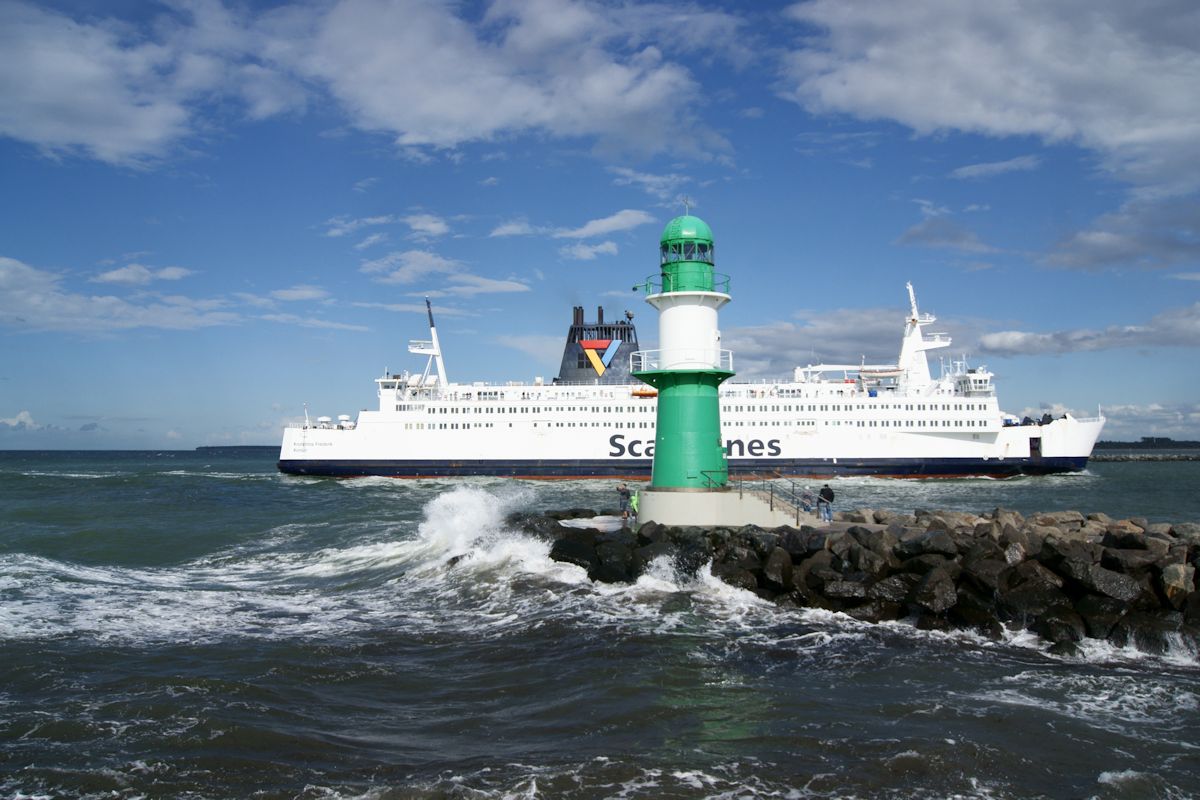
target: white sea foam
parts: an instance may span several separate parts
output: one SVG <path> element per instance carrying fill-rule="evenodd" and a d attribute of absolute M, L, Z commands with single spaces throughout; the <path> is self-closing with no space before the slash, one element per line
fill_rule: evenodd
<path fill-rule="evenodd" d="M 1002 679 L 1000 683 L 972 697 L 977 703 L 1017 706 L 1033 709 L 1111 732 L 1151 741 L 1165 741 L 1180 719 L 1194 718 L 1200 707 L 1200 692 L 1180 688 L 1178 681 L 1159 679 L 1142 671 L 1123 671 L 1094 674 L 1053 670 L 1025 670 Z"/>

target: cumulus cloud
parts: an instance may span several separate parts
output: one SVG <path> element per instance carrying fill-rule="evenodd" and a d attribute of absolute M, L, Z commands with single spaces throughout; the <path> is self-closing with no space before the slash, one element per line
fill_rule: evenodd
<path fill-rule="evenodd" d="M 684 4 L 605 4 L 575 0 L 493 1 L 480 14 L 458 4 L 412 0 L 334 0 L 259 8 L 213 0 L 168 4 L 138 18 L 104 17 L 104 10 L 70 13 L 13 0 L 0 5 L 0 134 L 28 142 L 48 154 L 77 154 L 116 164 L 144 165 L 213 126 L 215 106 L 230 106 L 251 120 L 306 111 L 312 101 L 328 99 L 341 110 L 349 127 L 391 137 L 399 153 L 417 160 L 470 143 L 524 134 L 588 140 L 604 150 L 652 153 L 668 149 L 710 159 L 728 150 L 728 143 L 699 117 L 704 105 L 700 84 L 677 56 L 701 54 L 746 66 L 760 55 L 737 16 Z M 363 192 L 374 179 L 364 179 L 353 188 Z"/>
<path fill-rule="evenodd" d="M 784 61 L 784 95 L 816 113 L 843 113 L 865 120 L 892 119 L 923 135 L 960 131 L 1000 137 L 1033 136 L 1052 144 L 1071 143 L 1092 153 L 1100 170 L 1129 186 L 1130 204 L 1064 241 L 1049 257 L 1055 265 L 1088 269 L 1159 264 L 1200 240 L 1200 224 L 1194 218 L 1164 237 L 1178 212 L 1174 199 L 1200 192 L 1200 92 L 1200 11 L 1189 0 L 1163 0 L 1151 13 L 1121 0 L 1099 0 L 1087 3 L 1047 3 L 1025 0 L 986 4 L 939 0 L 899 4 L 878 0 L 849 4 L 833 0 L 814 0 L 789 7 L 788 16 L 803 25 L 804 40 Z M 1027 155 L 1009 161 L 965 166 L 950 175 L 959 178 L 979 177 L 1038 166 Z"/>
<path fill-rule="evenodd" d="M 30 412 L 26 410 L 21 410 L 14 417 L 8 418 L 0 418 L 0 425 L 8 428 L 21 430 L 36 429 L 39 427 L 35 422 Z"/>
<path fill-rule="evenodd" d="M 949 173 L 949 177 L 957 179 L 971 179 L 984 178 L 1015 171 L 1030 171 L 1038 168 L 1042 162 L 1038 156 L 1026 155 L 999 162 L 992 162 L 972 164 L 957 168 Z"/>
<path fill-rule="evenodd" d="M 271 51 L 294 72 L 327 88 L 357 128 L 390 134 L 399 148 L 447 148 L 508 134 L 537 132 L 559 137 L 593 137 L 604 145 L 651 152 L 671 146 L 686 149 L 725 148 L 724 140 L 708 131 L 688 109 L 699 107 L 699 85 L 686 68 L 664 57 L 664 50 L 644 38 L 668 34 L 662 14 L 649 16 L 635 8 L 605 7 L 573 0 L 538 0 L 534 2 L 493 1 L 478 22 L 458 13 L 455 7 L 425 1 L 345 0 L 318 9 L 276 15 Z M 735 42 L 736 25 L 719 25 L 725 17 L 694 15 L 693 24 L 708 23 L 717 44 L 723 39 Z M 668 105 L 678 110 L 673 116 L 660 113 Z M 685 44 L 673 35 L 672 49 Z"/>
<path fill-rule="evenodd" d="M 879 363 L 895 362 L 899 333 L 903 329 L 905 313 L 900 308 L 880 309 L 843 309 L 820 312 L 797 311 L 798 322 L 780 321 L 761 325 L 722 329 L 723 344 L 734 352 L 736 369 L 740 377 L 790 378 L 795 366 L 820 363 L 841 364 Z"/>
<path fill-rule="evenodd" d="M 1163 436 L 1178 439 L 1195 440 L 1200 439 L 1200 404 L 1194 403 L 1164 404 L 1153 403 L 1144 405 L 1126 404 L 1105 406 L 1101 409 L 1107 420 L 1102 438 L 1110 440 L 1137 441 L 1146 436 Z M 1086 410 L 1075 415 L 1092 414 L 1095 410 Z"/>
<path fill-rule="evenodd" d="M 599 255 L 617 255 L 618 247 L 613 241 L 606 241 L 598 244 L 591 245 L 580 242 L 560 248 L 559 252 L 563 257 L 574 260 L 593 260 Z"/>
<path fill-rule="evenodd" d="M 1092 270 L 1116 267 L 1152 269 L 1200 261 L 1200 201 L 1179 199 L 1168 203 L 1131 200 L 1114 212 L 1100 216 L 1088 229 L 1079 231 L 1058 243 L 1045 259 L 1045 263 L 1059 267 Z"/>
<path fill-rule="evenodd" d="M 1044 333 L 1020 331 L 1005 331 L 985 334 L 979 339 L 981 351 L 1002 356 L 1032 354 L 1057 354 L 1081 351 L 1094 351 L 1134 347 L 1200 347 L 1200 302 L 1190 306 L 1165 310 L 1143 325 L 1111 326 L 1099 330 L 1081 329 Z"/>
<path fill-rule="evenodd" d="M 821 31 L 787 59 L 788 96 L 814 110 L 844 112 L 866 119 L 893 119 L 923 134 L 955 129 L 997 136 L 1034 135 L 1050 142 L 1074 142 L 1097 153 L 1105 169 L 1134 184 L 1188 192 L 1200 185 L 1199 96 L 1193 89 L 1200 81 L 1200 16 L 1187 0 L 1160 3 L 1153 14 L 1118 0 L 1105 0 L 1084 4 L 1015 0 L 997 4 L 965 4 L 949 0 L 896 4 L 881 0 L 850 4 L 829 0 L 817 0 L 790 6 L 788 15 Z"/>
<path fill-rule="evenodd" d="M 91 295 L 72 292 L 62 288 L 62 276 L 30 266 L 14 259 L 0 256 L 0 326 L 37 331 L 108 331 L 139 328 L 188 329 L 235 324 L 242 320 L 238 314 L 220 310 L 221 301 L 199 301 L 181 297 L 148 297 L 131 300 L 105 295 Z"/>
<path fill-rule="evenodd" d="M 513 280 L 498 280 L 474 275 L 460 262 L 426 250 L 393 251 L 382 258 L 366 262 L 359 268 L 362 272 L 376 276 L 376 280 L 384 283 L 411 284 L 431 276 L 437 276 L 440 283 L 439 289 L 419 293 L 429 296 L 471 296 L 480 294 L 530 291 L 526 284 Z"/>
<path fill-rule="evenodd" d="M 616 176 L 612 182 L 616 185 L 634 185 L 662 201 L 671 201 L 677 198 L 684 185 L 691 182 L 691 177 L 686 175 L 671 173 L 661 175 L 639 172 L 627 167 L 614 166 L 607 168 L 609 172 Z"/>
<path fill-rule="evenodd" d="M 583 239 L 606 235 L 630 229 L 657 221 L 654 217 L 646 212 L 638 210 L 624 209 L 608 217 L 592 220 L 577 228 L 573 229 L 560 230 L 554 234 L 555 238 L 570 238 Z"/>
<path fill-rule="evenodd" d="M 466 273 L 455 273 L 448 276 L 449 285 L 444 289 L 425 291 L 423 295 L 431 298 L 446 297 L 468 297 L 483 294 L 526 292 L 530 291 L 530 286 L 514 279 L 499 280 Z"/>
<path fill-rule="evenodd" d="M 158 280 L 172 281 L 179 280 L 192 274 L 191 270 L 176 266 L 157 268 L 148 267 L 141 264 L 133 263 L 101 274 L 92 278 L 92 282 L 143 285 Z"/>
<path fill-rule="evenodd" d="M 449 259 L 427 250 L 392 251 L 381 258 L 364 262 L 359 271 L 377 276 L 380 281 L 394 283 L 411 283 L 430 274 L 444 274 L 458 271 L 463 267 L 459 262 Z"/>
<path fill-rule="evenodd" d="M 409 226 L 412 232 L 410 236 L 414 238 L 426 239 L 445 235 L 450 229 L 448 224 L 441 218 L 435 215 L 426 213 L 409 215 L 400 219 Z"/>
<path fill-rule="evenodd" d="M 249 118 L 256 119 L 304 107 L 305 93 L 298 81 L 254 55 L 259 51 L 251 22 L 214 1 L 180 4 L 149 17 L 142 26 L 90 13 L 77 18 L 32 4 L 9 0 L 0 9 L 0 111 L 0 134 L 30 143 L 49 155 L 80 155 L 119 165 L 143 166 L 162 157 L 204 123 L 196 121 L 204 105 L 221 98 L 239 101 Z"/>

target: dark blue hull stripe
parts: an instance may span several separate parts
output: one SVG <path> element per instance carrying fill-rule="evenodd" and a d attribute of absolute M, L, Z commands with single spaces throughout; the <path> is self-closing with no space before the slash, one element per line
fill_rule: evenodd
<path fill-rule="evenodd" d="M 278 469 L 287 474 L 337 477 L 378 476 L 407 478 L 481 476 L 540 478 L 605 478 L 650 479 L 651 459 L 552 460 L 489 460 L 456 461 L 382 460 L 279 460 Z M 1005 477 L 1076 472 L 1086 469 L 1088 458 L 1081 456 L 994 460 L 962 459 L 840 459 L 835 463 L 827 459 L 735 459 L 730 461 L 730 473 L 736 475 L 825 477 L 844 476 L 930 477 L 957 477 L 980 476 Z"/>

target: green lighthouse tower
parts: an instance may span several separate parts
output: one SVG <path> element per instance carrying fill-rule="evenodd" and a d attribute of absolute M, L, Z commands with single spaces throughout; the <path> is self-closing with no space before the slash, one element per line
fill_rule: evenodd
<path fill-rule="evenodd" d="M 662 233 L 660 251 L 660 273 L 636 288 L 647 292 L 646 301 L 659 311 L 659 350 L 639 351 L 633 355 L 633 375 L 658 390 L 655 451 L 650 491 L 710 491 L 724 487 L 729 477 L 720 424 L 718 386 L 733 375 L 731 351 L 721 349 L 717 310 L 730 301 L 728 276 L 716 273 L 712 231 L 702 219 L 686 214 L 670 221 Z"/>

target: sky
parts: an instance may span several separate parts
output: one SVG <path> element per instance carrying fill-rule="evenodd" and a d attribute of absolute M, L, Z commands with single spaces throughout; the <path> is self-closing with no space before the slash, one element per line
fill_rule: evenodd
<path fill-rule="evenodd" d="M 287 422 L 377 407 L 375 377 L 425 365 L 406 345 L 428 336 L 423 298 L 431 298 L 451 381 L 504 381 L 554 377 L 574 305 L 634 315 L 644 349 L 655 346 L 658 319 L 632 287 L 658 271 L 657 244 L 665 223 L 688 207 L 713 228 L 717 269 L 732 279 L 720 326 L 740 379 L 788 376 L 798 364 L 895 360 L 908 306 L 905 281 L 954 342 L 948 353 L 993 371 L 1002 409 L 1019 414 L 1106 414 L 1105 439 L 1200 438 L 1200 6 L 1193 1 L 1080 0 L 717 2 L 334 0 L 309 2 L 0 0 L 0 448 L 190 448 L 202 445 L 277 444 Z"/>

